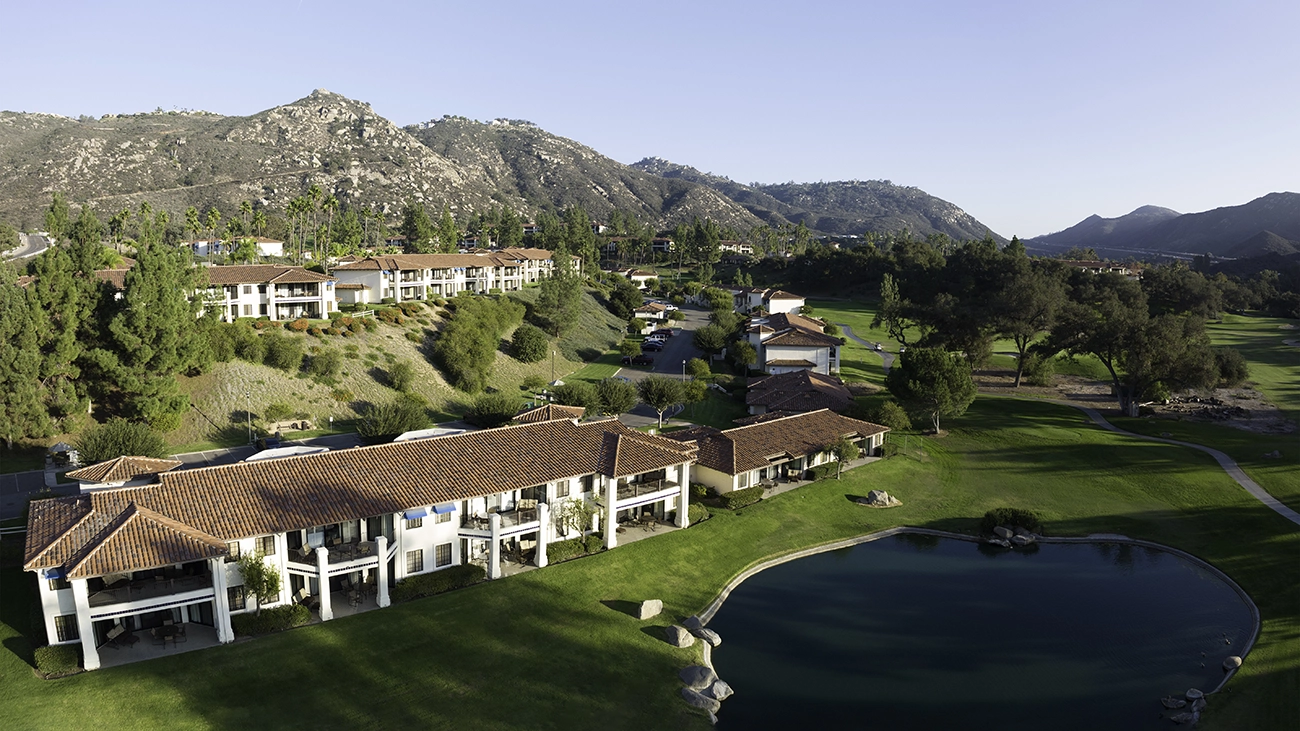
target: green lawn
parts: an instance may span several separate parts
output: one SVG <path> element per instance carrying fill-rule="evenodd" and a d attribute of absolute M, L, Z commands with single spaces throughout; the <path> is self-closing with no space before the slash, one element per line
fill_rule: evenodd
<path fill-rule="evenodd" d="M 699 403 L 687 405 L 686 409 L 674 418 L 698 424 L 712 426 L 719 429 L 729 429 L 735 427 L 734 420 L 748 415 L 747 409 L 742 401 L 734 395 L 725 395 L 714 390 L 710 389 L 705 400 Z"/>
<path fill-rule="evenodd" d="M 1293 729 L 1294 699 L 1300 688 L 1300 583 L 1292 578 L 1300 531 L 1249 497 L 1199 451 L 1129 439 L 1095 428 L 1076 410 L 1030 401 L 979 399 L 965 417 L 949 421 L 950 435 L 940 441 L 909 436 L 914 455 L 880 462 L 735 512 L 719 512 L 707 523 L 618 548 L 614 551 L 445 595 L 249 642 L 47 682 L 31 675 L 22 629 L 28 624 L 31 577 L 8 567 L 0 576 L 0 727 L 81 729 L 92 718 L 98 729 L 139 728 L 326 727 L 500 729 L 533 728 L 708 728 L 678 699 L 676 670 L 698 660 L 698 649 L 677 650 L 658 639 L 660 626 L 702 609 L 731 576 L 766 557 L 899 524 L 970 532 L 988 508 L 1011 504 L 1040 511 L 1048 533 L 1061 536 L 1115 531 L 1178 546 L 1217 565 L 1250 592 L 1264 616 L 1263 634 L 1227 694 L 1215 698 L 1201 724 L 1206 729 Z M 884 486 L 905 502 L 898 510 L 866 510 L 845 498 Z M 619 610 L 648 597 L 665 601 L 664 617 L 641 623 Z"/>
<path fill-rule="evenodd" d="M 1292 421 L 1300 418 L 1300 347 L 1285 345 L 1283 340 L 1300 340 L 1300 330 L 1286 328 L 1282 326 L 1300 326 L 1300 322 L 1260 315 L 1224 315 L 1222 322 L 1209 324 L 1208 331 L 1215 345 L 1225 345 L 1238 349 L 1250 363 L 1250 378 Z"/>
<path fill-rule="evenodd" d="M 11 473 L 45 469 L 46 447 L 26 447 L 17 445 L 11 450 L 0 447 L 0 473 Z"/>
<path fill-rule="evenodd" d="M 614 375 L 621 368 L 621 355 L 616 351 L 609 351 L 601 355 L 596 359 L 563 377 L 567 380 L 581 380 L 595 383 Z"/>

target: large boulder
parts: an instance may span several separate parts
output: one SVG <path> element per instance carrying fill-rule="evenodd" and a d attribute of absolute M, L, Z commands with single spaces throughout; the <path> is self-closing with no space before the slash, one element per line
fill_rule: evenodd
<path fill-rule="evenodd" d="M 1197 699 L 1204 697 L 1204 693 L 1200 690 L 1195 688 L 1191 688 L 1186 692 L 1185 697 L 1188 701 L 1194 701 Z"/>
<path fill-rule="evenodd" d="M 666 628 L 665 632 L 665 636 L 668 643 L 676 647 L 683 648 L 689 647 L 693 645 L 695 641 L 695 637 L 685 628 L 678 625 L 673 625 Z"/>
<path fill-rule="evenodd" d="M 721 644 L 721 637 L 716 631 L 706 628 L 699 628 L 701 629 L 691 631 L 693 635 L 702 640 L 711 646 L 716 647 Z"/>
<path fill-rule="evenodd" d="M 865 499 L 860 501 L 863 504 L 874 507 L 895 507 L 901 505 L 901 501 L 882 490 L 873 490 L 868 493 Z"/>
<path fill-rule="evenodd" d="M 1009 540 L 1015 535 L 1013 531 L 1003 526 L 996 526 L 993 531 L 1000 539 Z"/>
<path fill-rule="evenodd" d="M 686 618 L 681 624 L 686 628 L 692 631 L 697 630 L 703 627 L 703 622 L 698 616 L 694 615 Z"/>
<path fill-rule="evenodd" d="M 1224 670 L 1232 670 L 1241 667 L 1243 661 L 1241 657 L 1237 656 L 1229 656 L 1224 660 L 1223 665 Z"/>
<path fill-rule="evenodd" d="M 712 698 L 706 696 L 697 691 L 690 688 L 681 688 L 681 694 L 685 701 L 691 706 L 705 711 L 711 714 L 717 713 L 721 706 L 720 702 Z"/>
<path fill-rule="evenodd" d="M 657 599 L 642 601 L 638 607 L 637 614 L 638 619 L 643 620 L 649 619 L 659 615 L 662 611 L 663 607 L 662 601 Z"/>
<path fill-rule="evenodd" d="M 1035 541 L 1034 537 L 1031 535 L 1020 535 L 1018 534 L 1011 537 L 1010 541 L 1013 545 L 1021 547 L 1029 545 Z"/>
<path fill-rule="evenodd" d="M 709 687 L 718 679 L 713 670 L 707 667 L 699 665 L 694 665 L 686 668 L 679 672 L 679 678 L 689 687 L 695 690 L 702 691 Z"/>
<path fill-rule="evenodd" d="M 734 691 L 725 681 L 718 679 L 704 692 L 704 694 L 717 700 L 722 701 L 733 695 Z"/>

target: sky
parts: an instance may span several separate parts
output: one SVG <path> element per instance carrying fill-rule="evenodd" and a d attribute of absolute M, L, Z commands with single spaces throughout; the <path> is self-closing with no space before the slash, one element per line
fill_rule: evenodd
<path fill-rule="evenodd" d="M 1212 2 L 938 0 L 735 2 L 703 0 L 494 2 L 262 0 L 258 2 L 0 2 L 6 33 L 6 60 L 0 74 L 0 109 L 78 116 L 180 108 L 243 116 L 296 100 L 321 87 L 364 102 L 400 126 L 452 114 L 476 119 L 523 118 L 624 163 L 654 155 L 743 182 L 882 180 L 917 187 L 957 205 L 1002 235 L 1028 237 L 1063 229 L 1094 213 L 1113 218 L 1150 203 L 1188 213 L 1243 203 L 1272 191 L 1300 191 L 1300 78 L 1293 50 L 1300 5 L 1293 0 Z"/>

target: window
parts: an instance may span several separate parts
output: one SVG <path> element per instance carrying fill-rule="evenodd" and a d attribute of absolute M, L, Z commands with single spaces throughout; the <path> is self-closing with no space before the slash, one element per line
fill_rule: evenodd
<path fill-rule="evenodd" d="M 422 572 L 424 569 L 424 554 L 422 549 L 411 551 L 406 553 L 407 574 Z"/>
<path fill-rule="evenodd" d="M 258 284 L 258 290 L 259 294 L 266 294 L 267 290 L 267 284 Z"/>
<path fill-rule="evenodd" d="M 63 642 L 75 640 L 79 639 L 79 630 L 77 622 L 77 618 L 75 614 L 55 616 L 55 624 L 56 634 L 58 641 Z"/>
<path fill-rule="evenodd" d="M 65 578 L 49 579 L 48 582 L 49 590 L 54 591 L 69 589 L 70 587 L 70 582 Z"/>
<path fill-rule="evenodd" d="M 260 537 L 256 540 L 257 548 L 263 555 L 268 556 L 275 555 L 276 551 L 276 547 L 275 536 L 268 536 Z"/>
<path fill-rule="evenodd" d="M 406 519 L 406 530 L 414 529 L 422 527 L 423 522 L 423 518 L 417 518 L 413 519 Z"/>
<path fill-rule="evenodd" d="M 556 483 L 556 489 L 555 494 L 557 498 L 569 497 L 570 493 L 570 480 L 563 480 Z"/>
<path fill-rule="evenodd" d="M 229 610 L 241 610 L 246 608 L 246 595 L 244 586 L 228 587 Z"/>
<path fill-rule="evenodd" d="M 252 294 L 252 285 L 246 285 L 243 285 L 243 294 Z"/>
<path fill-rule="evenodd" d="M 230 542 L 226 544 L 229 552 L 229 554 L 225 559 L 226 563 L 234 562 L 238 560 L 240 556 L 240 544 L 237 542 Z"/>
<path fill-rule="evenodd" d="M 232 320 L 239 317 L 239 305 L 230 305 L 230 316 Z"/>
<path fill-rule="evenodd" d="M 443 523 L 450 522 L 452 518 L 451 512 L 447 512 L 443 513 L 435 513 L 435 523 Z"/>
<path fill-rule="evenodd" d="M 452 543 L 436 545 L 435 550 L 435 567 L 442 567 L 450 565 L 452 561 Z"/>
<path fill-rule="evenodd" d="M 260 314 L 264 316 L 268 315 L 268 305 L 264 303 L 259 306 L 259 310 Z"/>
<path fill-rule="evenodd" d="M 245 304 L 243 307 L 243 312 L 244 316 L 252 316 L 252 306 L 249 304 Z"/>

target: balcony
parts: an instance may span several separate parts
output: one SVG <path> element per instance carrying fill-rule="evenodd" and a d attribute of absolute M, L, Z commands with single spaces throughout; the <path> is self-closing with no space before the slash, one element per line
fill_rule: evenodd
<path fill-rule="evenodd" d="M 317 298 L 319 295 L 319 290 L 315 285 L 308 287 L 277 287 L 275 293 L 276 299 Z"/>
<path fill-rule="evenodd" d="M 658 479 L 618 485 L 616 498 L 619 502 L 669 490 L 680 490 L 680 484 L 662 479 Z"/>
<path fill-rule="evenodd" d="M 327 547 L 328 563 L 332 565 L 352 562 L 377 557 L 377 543 L 369 541 L 361 541 L 354 543 L 348 543 Z M 315 549 L 304 546 L 298 549 L 289 550 L 289 561 L 294 563 L 317 567 L 317 555 Z"/>
<path fill-rule="evenodd" d="M 133 602 L 199 590 L 212 588 L 212 580 L 210 575 L 164 578 L 160 577 L 127 582 L 120 582 L 94 593 L 89 596 L 89 606 L 95 607 L 118 603 Z"/>
<path fill-rule="evenodd" d="M 526 508 L 496 513 L 501 518 L 500 531 L 502 535 L 527 532 L 540 526 L 538 509 L 534 508 Z M 491 528 L 490 517 L 486 515 L 467 515 L 462 519 L 461 532 L 465 534 L 487 537 L 491 535 Z"/>

